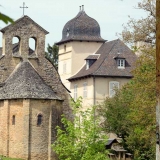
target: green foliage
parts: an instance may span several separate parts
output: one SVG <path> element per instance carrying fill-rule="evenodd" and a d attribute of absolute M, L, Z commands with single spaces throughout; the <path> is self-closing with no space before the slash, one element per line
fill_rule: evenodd
<path fill-rule="evenodd" d="M 6 15 L 2 13 L 0 13 L 0 20 L 7 24 L 10 22 L 11 23 L 15 22 L 13 20 L 13 19 Z M 1 6 L 1 5 L 0 4 L 0 6 Z"/>
<path fill-rule="evenodd" d="M 13 158 L 5 157 L 0 155 L 0 158 L 3 160 L 23 160 L 21 159 Z"/>
<path fill-rule="evenodd" d="M 48 60 L 54 65 L 57 70 L 58 68 L 58 53 L 59 49 L 57 45 L 55 44 L 52 46 L 51 47 L 48 43 L 47 52 L 45 52 L 45 55 Z"/>
<path fill-rule="evenodd" d="M 63 115 L 62 120 L 61 120 L 65 128 L 65 130 L 63 130 L 59 127 L 57 127 L 57 138 L 53 145 L 52 146 L 57 155 L 60 160 L 107 160 L 107 152 L 105 148 L 105 143 L 107 142 L 107 138 L 106 135 L 103 135 L 102 129 L 99 124 L 100 120 L 96 117 L 95 116 L 95 111 L 96 107 L 92 107 L 92 109 L 89 109 L 85 111 L 82 111 L 81 102 L 82 104 L 82 98 L 80 98 L 74 103 L 73 104 L 73 110 L 75 114 L 74 122 L 67 120 Z"/>
<path fill-rule="evenodd" d="M 155 53 L 155 49 L 148 49 L 143 51 L 143 53 L 137 61 L 136 68 L 133 72 L 134 78 L 126 85 L 120 90 L 116 92 L 116 95 L 112 98 L 106 99 L 104 106 L 102 110 L 103 115 L 106 119 L 104 124 L 107 130 L 115 133 L 123 138 L 123 142 L 126 147 L 134 154 L 135 160 L 155 160 L 155 144 L 156 139 L 155 134 L 155 126 L 156 122 L 155 118 L 156 118 L 155 114 L 156 110 L 155 105 L 156 107 L 156 77 Z"/>

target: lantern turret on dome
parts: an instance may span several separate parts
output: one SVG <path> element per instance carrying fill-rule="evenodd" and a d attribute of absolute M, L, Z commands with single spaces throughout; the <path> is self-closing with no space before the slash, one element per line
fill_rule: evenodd
<path fill-rule="evenodd" d="M 84 6 L 82 6 L 82 10 L 80 6 L 80 10 L 76 17 L 67 22 L 64 27 L 62 33 L 62 37 L 61 41 L 57 42 L 58 45 L 66 42 L 73 41 L 86 41 L 101 42 L 105 42 L 105 41 L 102 37 L 101 39 L 100 31 L 100 27 L 97 21 L 94 19 L 90 17 L 86 14 L 84 10 Z"/>

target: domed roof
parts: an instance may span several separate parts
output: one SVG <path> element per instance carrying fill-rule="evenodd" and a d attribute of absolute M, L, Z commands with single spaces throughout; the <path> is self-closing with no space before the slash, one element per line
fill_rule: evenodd
<path fill-rule="evenodd" d="M 76 41 L 89 41 L 104 42 L 105 40 L 101 38 L 100 31 L 100 27 L 97 21 L 94 19 L 90 17 L 86 14 L 84 10 L 80 10 L 76 17 L 67 22 L 64 27 L 62 33 L 62 37 L 61 41 L 56 44 L 61 44 L 66 42 L 75 40 Z"/>

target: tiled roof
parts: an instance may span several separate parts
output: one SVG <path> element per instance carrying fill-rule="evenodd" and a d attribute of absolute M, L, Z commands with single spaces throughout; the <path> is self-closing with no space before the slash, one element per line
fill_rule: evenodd
<path fill-rule="evenodd" d="M 137 58 L 135 54 L 120 40 L 118 39 L 102 44 L 102 45 L 96 53 L 96 54 L 100 54 L 100 57 L 94 62 L 90 68 L 86 70 L 86 66 L 83 67 L 77 74 L 73 76 L 68 79 L 70 81 L 78 79 L 84 77 L 91 76 L 95 76 L 114 77 L 126 77 L 131 78 L 132 76 L 132 75 L 131 71 L 133 70 L 135 62 Z M 123 69 L 118 68 L 117 63 L 115 57 L 118 56 L 118 55 L 125 58 L 125 68 Z"/>
<path fill-rule="evenodd" d="M 95 55 L 90 55 L 84 60 L 96 59 L 100 58 L 99 57 L 99 55 L 93 54 Z"/>
<path fill-rule="evenodd" d="M 100 27 L 97 21 L 94 19 L 88 16 L 85 12 L 86 11 L 80 11 L 77 16 L 66 23 L 63 29 L 62 33 L 62 37 L 61 41 L 56 43 L 57 44 L 65 43 L 66 42 L 71 41 L 75 40 L 74 41 L 78 40 L 79 41 L 90 41 L 105 42 L 105 40 L 101 38 L 100 31 Z"/>
<path fill-rule="evenodd" d="M 117 143 L 119 142 L 115 139 L 108 139 L 106 146 L 107 145 L 111 145 L 113 143 Z"/>
<path fill-rule="evenodd" d="M 18 65 L 8 78 L 4 83 L 3 86 L 1 83 L 0 92 L 0 99 L 13 99 L 24 98 L 43 99 L 56 99 L 61 100 L 59 97 L 58 98 L 52 89 L 52 88 L 48 86 L 36 71 L 31 65 L 28 61 L 26 62 L 20 62 Z"/>

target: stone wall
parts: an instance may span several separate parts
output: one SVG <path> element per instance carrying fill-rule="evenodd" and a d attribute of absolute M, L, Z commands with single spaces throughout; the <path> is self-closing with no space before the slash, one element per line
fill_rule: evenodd
<path fill-rule="evenodd" d="M 2 100 L 0 103 L 0 136 L 1 134 L 0 141 L 0 154 L 11 157 L 35 160 L 43 159 L 44 160 L 55 160 L 55 155 L 51 148 L 51 144 L 55 141 L 56 129 L 55 129 L 57 125 L 61 125 L 60 121 L 60 117 L 62 113 L 62 107 L 61 102 L 54 101 L 50 100 L 40 100 L 19 99 L 15 100 L 8 100 L 4 102 Z M 37 126 L 37 118 L 40 113 L 42 116 L 42 124 Z M 13 116 L 15 116 L 15 124 L 13 124 Z"/>

